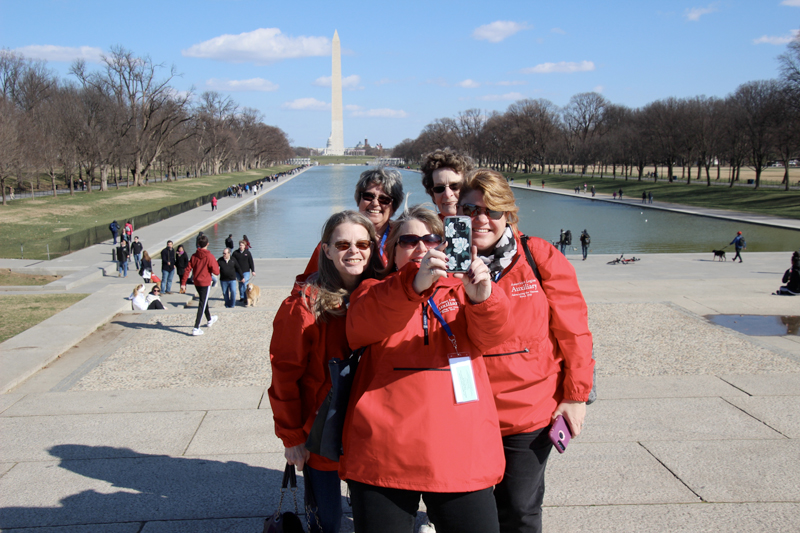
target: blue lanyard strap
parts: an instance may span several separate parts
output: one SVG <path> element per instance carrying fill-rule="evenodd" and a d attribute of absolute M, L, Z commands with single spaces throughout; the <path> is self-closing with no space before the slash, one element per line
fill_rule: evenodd
<path fill-rule="evenodd" d="M 390 229 L 390 227 L 388 223 L 380 242 L 379 248 L 379 252 L 380 256 L 383 260 L 384 256 L 384 248 Z"/>
<path fill-rule="evenodd" d="M 431 297 L 428 299 L 428 303 L 430 306 L 434 315 L 437 319 L 442 325 L 447 335 L 451 340 L 454 339 L 454 336 L 451 329 L 447 323 L 444 319 L 440 311 Z"/>

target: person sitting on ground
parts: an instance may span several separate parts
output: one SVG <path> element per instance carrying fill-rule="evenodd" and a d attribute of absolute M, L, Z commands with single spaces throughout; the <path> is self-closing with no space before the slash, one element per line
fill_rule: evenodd
<path fill-rule="evenodd" d="M 151 258 L 145 249 L 142 253 L 142 257 L 140 266 L 139 271 L 140 277 L 141 275 L 146 283 L 150 283 L 152 274 L 152 262 Z"/>
<path fill-rule="evenodd" d="M 147 310 L 148 306 L 145 295 L 145 291 L 144 284 L 137 284 L 132 293 L 128 298 L 132 303 L 132 310 Z"/>
<path fill-rule="evenodd" d="M 776 294 L 781 295 L 796 295 L 800 294 L 800 252 L 796 251 L 792 253 L 791 263 L 792 267 L 784 273 L 782 280 L 786 285 L 780 287 Z"/>
<path fill-rule="evenodd" d="M 154 285 L 146 298 L 147 306 L 147 310 L 163 310 L 165 309 L 160 299 L 160 288 L 158 285 Z"/>

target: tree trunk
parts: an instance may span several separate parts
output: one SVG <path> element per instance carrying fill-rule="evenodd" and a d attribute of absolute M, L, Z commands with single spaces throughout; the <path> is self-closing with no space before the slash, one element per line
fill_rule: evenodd
<path fill-rule="evenodd" d="M 50 174 L 52 185 L 53 196 L 57 198 L 57 189 L 55 172 L 51 170 Z"/>
<path fill-rule="evenodd" d="M 2 191 L 2 205 L 7 205 L 6 196 L 6 187 L 5 185 L 6 177 L 0 177 L 0 188 Z"/>
<path fill-rule="evenodd" d="M 102 164 L 100 168 L 101 180 L 100 186 L 100 190 L 104 192 L 108 190 L 108 165 Z"/>

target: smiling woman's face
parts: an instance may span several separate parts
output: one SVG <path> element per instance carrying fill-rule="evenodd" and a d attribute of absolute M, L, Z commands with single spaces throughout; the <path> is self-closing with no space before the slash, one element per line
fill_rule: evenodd
<path fill-rule="evenodd" d="M 420 240 L 416 245 L 410 248 L 406 247 L 398 242 L 395 251 L 395 265 L 398 270 L 402 269 L 409 262 L 414 262 L 419 263 L 426 254 L 429 249 L 425 242 Z M 423 236 L 432 233 L 430 228 L 424 223 L 416 219 L 412 219 L 405 222 L 399 233 L 401 235 L 412 235 Z"/>
<path fill-rule="evenodd" d="M 383 233 L 393 213 L 392 208 L 392 204 L 384 205 L 380 203 L 379 198 L 391 198 L 384 191 L 383 187 L 379 184 L 373 183 L 363 191 L 374 196 L 374 200 L 368 201 L 361 197 L 358 204 L 359 212 L 372 222 L 379 236 Z"/>
<path fill-rule="evenodd" d="M 476 246 L 478 251 L 483 254 L 492 252 L 496 244 L 502 236 L 505 230 L 507 222 L 507 215 L 505 214 L 499 219 L 495 220 L 489 217 L 481 209 L 481 214 L 472 217 L 472 244 Z M 460 204 L 472 204 L 479 207 L 486 208 L 482 191 L 477 190 L 473 190 L 460 198 Z"/>

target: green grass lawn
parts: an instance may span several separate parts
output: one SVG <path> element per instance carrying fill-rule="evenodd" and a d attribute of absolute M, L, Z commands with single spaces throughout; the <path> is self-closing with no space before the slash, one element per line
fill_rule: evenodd
<path fill-rule="evenodd" d="M 147 186 L 115 189 L 105 192 L 77 193 L 73 196 L 67 195 L 16 200 L 0 208 L 0 258 L 20 258 L 20 245 L 24 246 L 25 258 L 47 259 L 46 245 L 65 235 L 99 225 L 107 225 L 115 218 L 122 227 L 125 219 L 226 189 L 229 185 L 252 181 L 258 178 L 291 169 L 293 166 L 278 166 L 268 168 L 196 178 L 182 179 L 176 182 L 151 183 Z"/>
<path fill-rule="evenodd" d="M 615 191 L 623 190 L 623 197 L 641 199 L 642 193 L 652 191 L 655 201 L 659 201 L 701 207 L 727 209 L 795 219 L 800 219 L 800 190 L 762 189 L 755 190 L 750 187 L 729 187 L 722 185 L 707 186 L 705 181 L 693 181 L 692 185 L 687 185 L 685 181 L 669 183 L 665 181 L 654 182 L 644 178 L 641 182 L 636 178 L 618 179 L 554 174 L 521 174 L 505 173 L 517 183 L 524 183 L 530 178 L 533 187 L 541 188 L 542 179 L 550 187 L 571 190 L 578 186 L 582 190 L 585 182 L 588 186 L 589 191 L 594 184 L 597 192 L 610 194 Z"/>
<path fill-rule="evenodd" d="M 71 294 L 18 295 L 0 296 L 0 343 L 36 325 L 85 298 L 88 294 Z"/>

